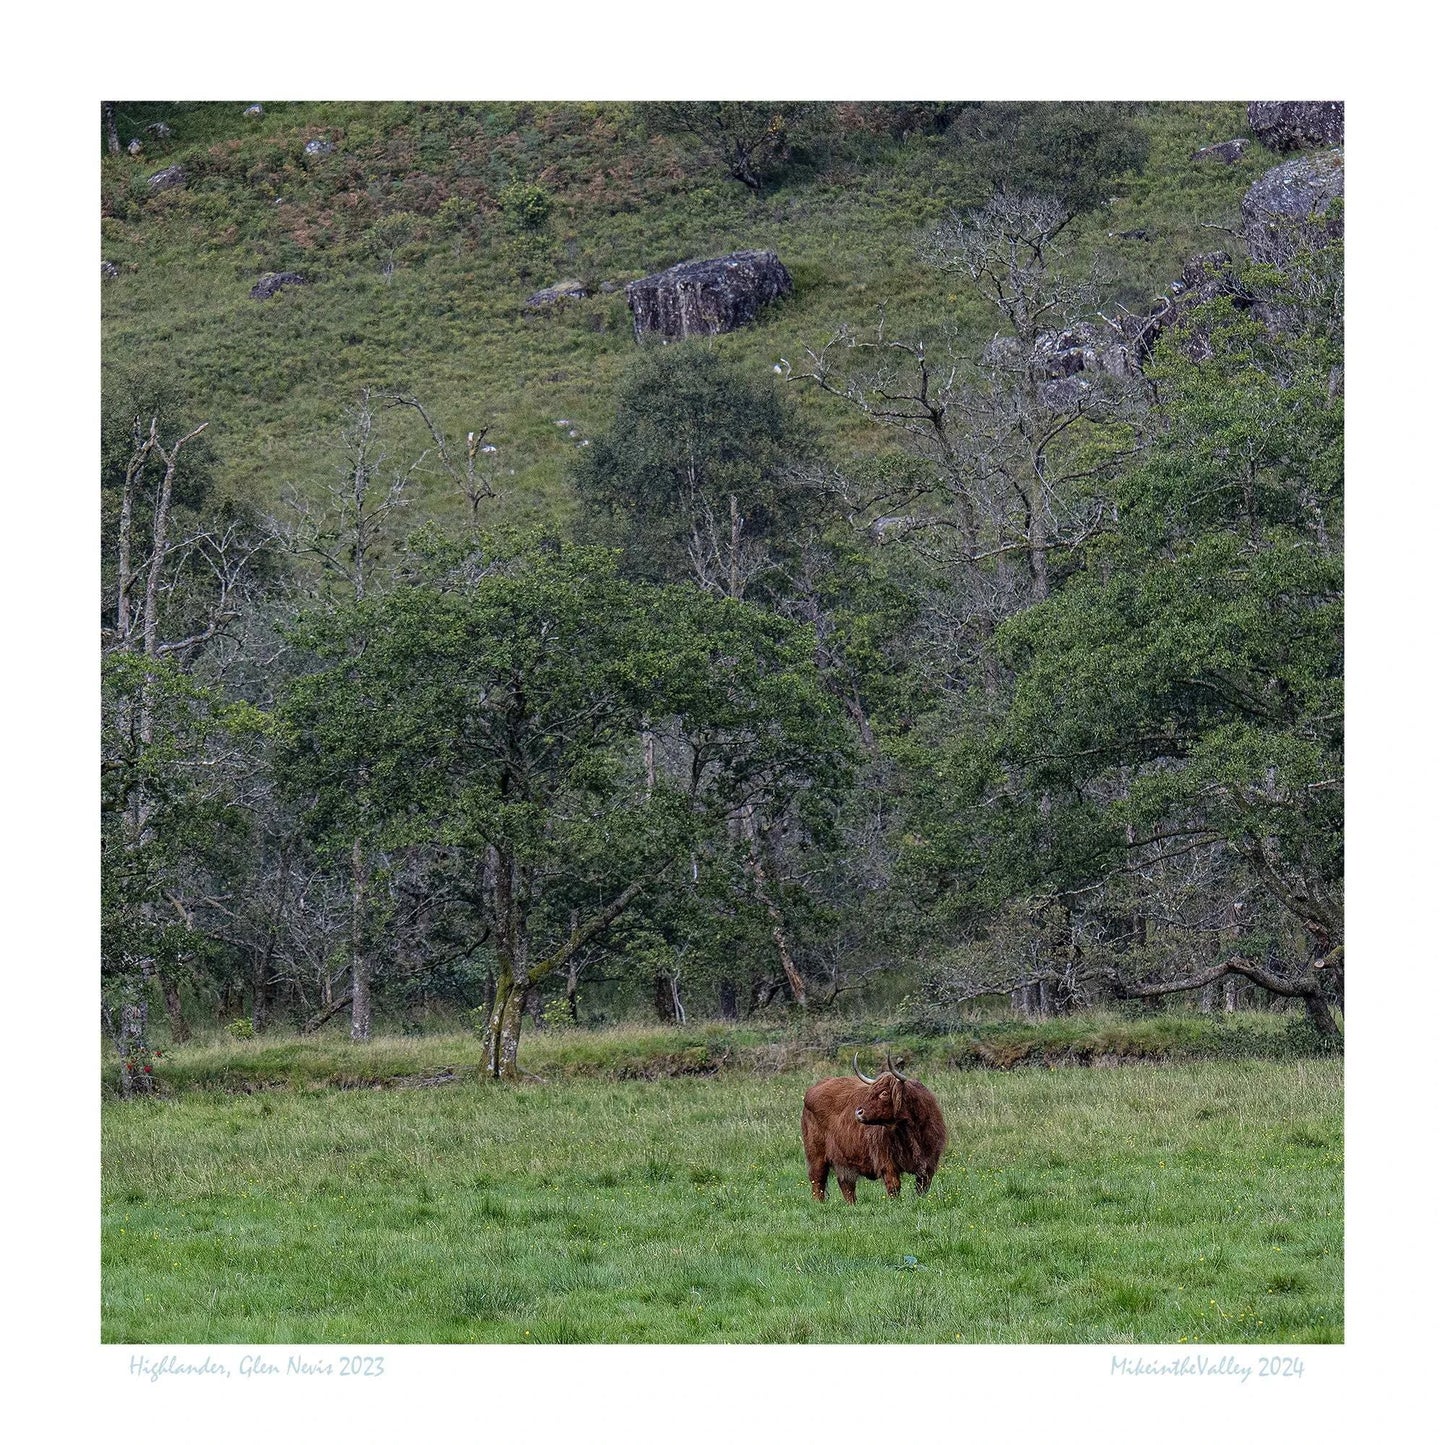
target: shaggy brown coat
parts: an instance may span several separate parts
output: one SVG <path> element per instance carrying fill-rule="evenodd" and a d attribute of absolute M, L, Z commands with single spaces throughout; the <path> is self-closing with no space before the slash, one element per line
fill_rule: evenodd
<path fill-rule="evenodd" d="M 869 1084 L 858 1079 L 836 1076 L 813 1085 L 805 1095 L 802 1119 L 802 1136 L 813 1195 L 821 1202 L 825 1197 L 828 1172 L 833 1170 L 845 1202 L 854 1203 L 857 1178 L 881 1179 L 890 1198 L 899 1195 L 902 1174 L 913 1174 L 918 1195 L 928 1190 L 948 1138 L 945 1123 L 935 1096 L 923 1085 L 888 1071 Z"/>

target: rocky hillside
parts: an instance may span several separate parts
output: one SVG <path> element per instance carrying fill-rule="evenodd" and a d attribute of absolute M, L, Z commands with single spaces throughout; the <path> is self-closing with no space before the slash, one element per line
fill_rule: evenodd
<path fill-rule="evenodd" d="M 951 210 L 982 204 L 993 187 L 986 146 L 945 109 L 902 124 L 903 107 L 830 106 L 757 187 L 736 177 L 692 134 L 658 132 L 641 108 L 615 104 L 260 104 L 243 101 L 192 105 L 115 102 L 116 154 L 102 132 L 102 302 L 107 372 L 166 377 L 210 423 L 224 486 L 264 505 L 289 485 L 310 486 L 332 470 L 339 412 L 363 385 L 399 387 L 424 399 L 452 435 L 486 427 L 505 515 L 517 519 L 566 513 L 568 458 L 610 417 L 616 377 L 636 346 L 627 285 L 685 261 L 747 251 L 775 252 L 791 286 L 717 344 L 764 370 L 824 340 L 843 322 L 866 326 L 884 307 L 894 328 L 957 329 L 970 345 L 986 341 L 991 318 L 920 256 L 921 235 Z M 1142 314 L 1154 309 L 1192 256 L 1222 248 L 1243 255 L 1239 207 L 1249 188 L 1282 159 L 1255 138 L 1244 103 L 1141 105 L 1132 118 L 1149 140 L 1142 170 L 1110 180 L 1108 197 L 1071 226 L 1073 264 L 1102 272 L 1112 301 Z M 813 391 L 802 397 L 837 450 L 867 443 L 852 420 Z M 1312 143 L 1298 116 L 1271 112 L 1260 124 L 1281 147 Z M 464 504 L 439 487 L 430 503 L 441 513 Z"/>

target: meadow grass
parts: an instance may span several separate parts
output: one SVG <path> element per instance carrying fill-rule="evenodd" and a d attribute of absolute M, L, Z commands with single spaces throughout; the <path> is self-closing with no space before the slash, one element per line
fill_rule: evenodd
<path fill-rule="evenodd" d="M 818 1070 L 627 1080 L 580 1074 L 510 1089 L 473 1083 L 410 1089 L 276 1089 L 248 1096 L 203 1089 L 103 1108 L 102 1339 L 112 1342 L 551 1342 L 658 1341 L 1325 1342 L 1341 1340 L 1341 1067 L 1338 1059 L 1234 1060 L 1103 1069 L 940 1070 L 927 1076 L 948 1118 L 952 1141 L 931 1193 L 887 1201 L 879 1184 L 861 1183 L 857 1208 L 810 1198 L 798 1131 L 801 1095 Z"/>

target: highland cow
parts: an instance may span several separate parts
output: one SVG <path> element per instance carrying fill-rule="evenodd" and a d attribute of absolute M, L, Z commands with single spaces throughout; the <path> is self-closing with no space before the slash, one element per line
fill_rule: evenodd
<path fill-rule="evenodd" d="M 846 1203 L 854 1204 L 857 1178 L 882 1179 L 888 1196 L 898 1197 L 901 1174 L 913 1174 L 918 1195 L 928 1190 L 948 1138 L 942 1112 L 935 1097 L 925 1086 L 906 1078 L 890 1057 L 885 1073 L 874 1079 L 862 1074 L 855 1054 L 855 1078 L 830 1078 L 813 1085 L 805 1095 L 802 1119 L 802 1134 L 811 1187 L 816 1200 L 824 1201 L 828 1172 L 832 1169 Z"/>

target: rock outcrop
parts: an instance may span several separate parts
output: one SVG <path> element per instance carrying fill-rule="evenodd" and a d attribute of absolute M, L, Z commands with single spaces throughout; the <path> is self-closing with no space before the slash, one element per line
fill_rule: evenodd
<path fill-rule="evenodd" d="M 145 127 L 146 132 L 158 139 L 169 139 L 172 135 L 172 128 L 164 122 L 155 122 Z"/>
<path fill-rule="evenodd" d="M 294 285 L 303 285 L 308 284 L 305 277 L 296 272 L 269 273 L 263 274 L 249 292 L 250 298 L 257 301 L 267 299 L 284 287 Z"/>
<path fill-rule="evenodd" d="M 1080 325 L 1063 330 L 1044 332 L 1035 342 L 1030 359 L 1030 371 L 1037 381 L 1037 396 L 1041 404 L 1057 410 L 1067 410 L 1095 386 L 1090 374 L 1103 374 L 1117 378 L 1125 377 L 1135 370 L 1135 362 L 1128 345 L 1093 328 Z"/>
<path fill-rule="evenodd" d="M 254 103 L 244 109 L 242 113 L 245 118 L 261 118 L 264 114 L 264 108 L 262 104 L 258 103 Z"/>
<path fill-rule="evenodd" d="M 565 301 L 586 299 L 589 294 L 579 280 L 562 280 L 529 296 L 523 304 L 525 309 L 536 310 L 545 309 Z"/>
<path fill-rule="evenodd" d="M 1270 170 L 1249 188 L 1241 204 L 1244 242 L 1252 261 L 1276 265 L 1305 248 L 1316 248 L 1343 235 L 1343 217 L 1328 214 L 1332 202 L 1344 196 L 1344 154 L 1337 149 L 1323 154 L 1297 157 Z"/>
<path fill-rule="evenodd" d="M 101 263 L 101 274 L 103 279 L 116 279 L 120 274 L 120 269 L 118 265 L 111 261 L 103 259 Z"/>
<path fill-rule="evenodd" d="M 746 250 L 719 258 L 683 262 L 663 272 L 629 283 L 626 289 L 636 340 L 653 331 L 667 340 L 732 331 L 753 321 L 762 307 L 792 292 L 792 279 L 774 251 Z"/>
<path fill-rule="evenodd" d="M 1263 145 L 1280 153 L 1303 149 L 1341 146 L 1344 142 L 1344 106 L 1342 102 L 1295 101 L 1257 101 L 1249 103 L 1247 113 L 1250 126 Z"/>
<path fill-rule="evenodd" d="M 1101 327 L 1080 323 L 1065 329 L 1044 331 L 1027 352 L 1014 337 L 996 336 L 983 351 L 984 364 L 1026 378 L 1034 387 L 1039 404 L 1055 412 L 1070 410 L 1100 383 L 1102 377 L 1123 378 L 1138 372 L 1138 362 L 1129 338 Z"/>
<path fill-rule="evenodd" d="M 1191 156 L 1192 161 L 1211 161 L 1231 165 L 1238 161 L 1251 145 L 1247 138 L 1235 138 L 1203 147 L 1195 151 Z"/>
<path fill-rule="evenodd" d="M 1170 329 L 1185 328 L 1182 344 L 1185 354 L 1197 361 L 1207 359 L 1211 353 L 1209 328 L 1193 316 L 1202 306 L 1227 296 L 1236 309 L 1247 310 L 1256 304 L 1235 272 L 1228 254 L 1221 250 L 1194 256 L 1185 264 L 1181 278 L 1170 285 L 1170 295 L 1145 316 L 1122 316 L 1116 323 L 1138 365 L 1147 360 L 1161 336 Z"/>
<path fill-rule="evenodd" d="M 331 154 L 335 148 L 332 141 L 325 139 L 317 138 L 307 142 L 304 147 L 304 153 L 309 156 L 317 157 Z"/>
<path fill-rule="evenodd" d="M 152 192 L 158 192 L 185 185 L 188 178 L 186 173 L 180 165 L 172 165 L 148 177 L 148 186 Z"/>

